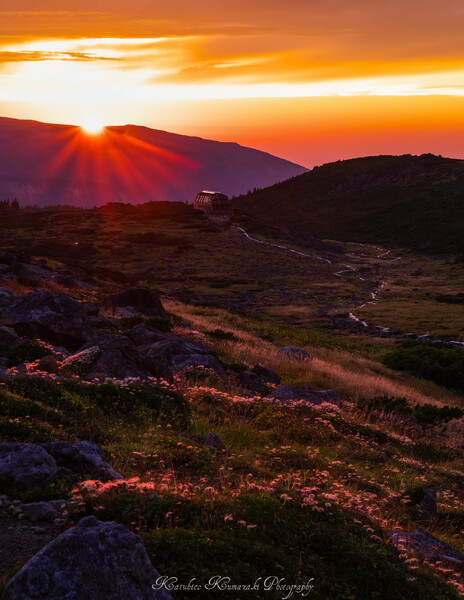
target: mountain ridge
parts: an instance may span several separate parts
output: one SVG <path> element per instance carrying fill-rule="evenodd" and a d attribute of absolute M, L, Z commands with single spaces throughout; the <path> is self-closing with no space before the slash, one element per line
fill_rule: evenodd
<path fill-rule="evenodd" d="M 255 149 L 242 146 L 234 142 L 219 142 L 195 136 L 186 136 L 136 125 L 107 126 L 100 135 L 87 135 L 79 126 L 43 123 L 38 121 L 0 117 L 0 197 L 5 200 L 17 197 L 21 205 L 35 204 L 39 206 L 70 204 L 82 207 L 100 206 L 109 202 L 127 202 L 136 204 L 156 200 L 193 202 L 196 192 L 206 188 L 217 188 L 230 196 L 268 185 L 306 171 L 304 167 Z"/>

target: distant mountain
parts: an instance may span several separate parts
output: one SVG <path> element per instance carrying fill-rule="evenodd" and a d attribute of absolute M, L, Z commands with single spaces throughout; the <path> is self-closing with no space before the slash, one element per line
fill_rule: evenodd
<path fill-rule="evenodd" d="M 263 187 L 305 172 L 305 168 L 269 154 L 232 143 L 217 142 L 200 138 L 180 135 L 133 125 L 106 128 L 100 136 L 89 136 L 76 126 L 48 124 L 0 117 L 0 200 L 17 198 L 21 205 L 36 204 L 40 206 L 64 204 L 87 207 L 99 206 L 111 202 L 128 202 L 136 204 L 151 201 L 193 201 L 198 191 L 205 189 L 219 190 L 230 196 L 246 192 L 251 189 Z"/>
<path fill-rule="evenodd" d="M 236 208 L 262 224 L 277 225 L 298 234 L 313 235 L 323 239 L 389 244 L 412 245 L 438 251 L 464 251 L 464 161 L 426 154 L 419 156 L 377 156 L 340 161 L 316 167 L 311 171 L 270 187 L 242 196 L 236 200 Z"/>

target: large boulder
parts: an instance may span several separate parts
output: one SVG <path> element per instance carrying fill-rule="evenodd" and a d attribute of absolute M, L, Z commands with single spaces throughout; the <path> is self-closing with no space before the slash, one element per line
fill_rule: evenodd
<path fill-rule="evenodd" d="M 185 372 L 197 369 L 208 368 L 214 371 L 221 377 L 226 377 L 225 371 L 217 358 L 215 351 L 207 347 L 200 342 L 191 341 L 175 335 L 166 335 L 165 338 L 157 342 L 142 345 L 137 347 L 141 362 L 146 369 L 155 375 L 160 373 L 163 377 L 162 368 L 179 372 Z"/>
<path fill-rule="evenodd" d="M 57 475 L 58 467 L 54 458 L 43 448 L 39 445 L 35 444 L 19 443 L 4 443 L 0 445 L 0 481 L 12 481 L 22 484 L 28 484 L 53 478 Z"/>
<path fill-rule="evenodd" d="M 136 325 L 129 331 L 128 336 L 137 346 L 146 345 L 158 342 L 169 338 L 170 334 L 162 332 L 144 323 L 140 323 Z"/>
<path fill-rule="evenodd" d="M 224 369 L 224 368 L 216 356 L 209 354 L 192 354 L 188 355 L 182 355 L 174 356 L 172 360 L 172 367 L 173 371 L 181 375 L 201 374 L 202 375 L 212 375 L 224 379 L 228 378 Z"/>
<path fill-rule="evenodd" d="M 115 334 L 106 334 L 98 337 L 86 344 L 80 349 L 79 354 L 91 350 L 97 359 L 90 365 L 90 369 L 85 375 L 87 379 L 106 378 L 124 379 L 130 377 L 144 377 L 148 374 L 140 365 L 139 357 L 136 346 L 127 336 Z M 68 367 L 72 357 L 71 357 L 63 364 Z"/>
<path fill-rule="evenodd" d="M 11 481 L 22 484 L 27 484 L 54 479 L 67 473 L 76 473 L 80 475 L 90 474 L 96 478 L 104 481 L 112 479 L 119 479 L 124 478 L 113 469 L 105 459 L 102 451 L 98 445 L 89 441 L 83 441 L 73 444 L 63 441 L 38 444 L 24 443 L 8 443 L 0 444 L 0 481 Z"/>
<path fill-rule="evenodd" d="M 111 314 L 117 316 L 132 316 L 136 315 L 153 316 L 163 318 L 167 318 L 168 316 L 158 296 L 154 291 L 144 288 L 131 287 L 117 293 L 105 297 L 101 307 L 101 311 L 106 314 Z"/>
<path fill-rule="evenodd" d="M 55 345 L 61 345 L 74 351 L 95 336 L 87 315 L 81 305 L 70 296 L 64 293 L 49 292 L 44 290 L 37 290 L 17 299 L 2 312 L 2 318 L 3 324 L 13 327 L 16 332 L 23 336 L 42 339 Z"/>
<path fill-rule="evenodd" d="M 297 387 L 289 385 L 283 385 L 270 393 L 266 397 L 280 404 L 286 404 L 290 405 L 296 403 L 301 403 L 311 405 L 319 405 L 323 403 L 330 403 L 340 407 L 342 407 L 342 401 L 338 393 L 333 390 L 314 391 L 310 386 L 303 386 Z"/>
<path fill-rule="evenodd" d="M 114 470 L 106 460 L 104 453 L 100 447 L 94 442 L 90 441 L 80 441 L 74 444 L 63 441 L 43 443 L 41 445 L 55 460 L 59 468 L 82 474 L 89 473 L 94 476 L 103 481 L 115 479 L 123 479 L 122 475 Z"/>
<path fill-rule="evenodd" d="M 141 538 L 116 522 L 102 522 L 91 516 L 84 518 L 76 525 L 48 544 L 25 565 L 6 586 L 2 600 L 76 600 L 84 599 L 101 600 L 172 600 L 171 594 L 165 588 L 156 589 L 160 575 L 153 567 L 147 555 Z"/>
<path fill-rule="evenodd" d="M 391 542 L 401 551 L 405 551 L 409 553 L 415 553 L 424 558 L 440 561 L 444 561 L 460 566 L 464 565 L 464 556 L 448 544 L 438 539 L 421 527 L 417 527 L 413 532 L 395 531 L 390 533 Z"/>

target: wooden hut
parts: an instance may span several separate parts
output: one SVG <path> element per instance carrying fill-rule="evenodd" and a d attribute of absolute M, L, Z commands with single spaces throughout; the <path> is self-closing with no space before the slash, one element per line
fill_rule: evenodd
<path fill-rule="evenodd" d="M 204 212 L 209 215 L 213 215 L 230 216 L 232 213 L 232 202 L 226 195 L 219 192 L 211 191 L 203 191 L 198 193 L 194 202 L 194 207 Z"/>

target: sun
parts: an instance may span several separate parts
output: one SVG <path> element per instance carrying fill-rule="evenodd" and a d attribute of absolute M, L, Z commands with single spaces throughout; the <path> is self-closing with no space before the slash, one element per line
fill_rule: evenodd
<path fill-rule="evenodd" d="M 101 118 L 97 115 L 92 115 L 88 114 L 82 119 L 81 126 L 85 133 L 92 135 L 96 135 L 101 133 L 104 128 L 104 124 Z"/>

